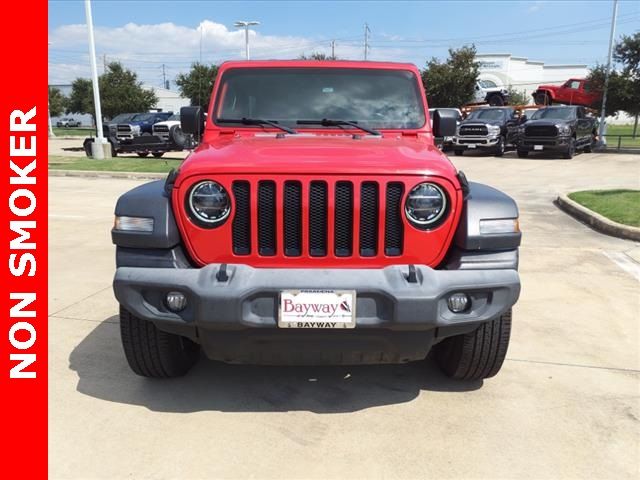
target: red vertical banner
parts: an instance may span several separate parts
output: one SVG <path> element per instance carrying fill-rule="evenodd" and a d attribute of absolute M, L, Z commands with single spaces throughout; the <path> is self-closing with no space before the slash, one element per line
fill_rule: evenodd
<path fill-rule="evenodd" d="M 0 350 L 2 405 L 2 423 L 5 440 L 2 457 L 2 478 L 43 478 L 47 476 L 47 263 L 47 163 L 48 119 L 47 68 L 47 3 L 42 0 L 29 2 L 11 2 L 3 5 L 3 24 L 0 30 L 0 41 L 3 46 L 3 66 L 0 78 L 0 144 L 3 152 L 0 184 L 2 229 L 5 233 L 1 237 L 3 254 L 0 264 L 3 314 Z"/>

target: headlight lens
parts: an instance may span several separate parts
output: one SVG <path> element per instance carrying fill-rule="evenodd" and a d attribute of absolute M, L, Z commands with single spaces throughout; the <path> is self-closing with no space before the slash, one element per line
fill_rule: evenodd
<path fill-rule="evenodd" d="M 444 216 L 447 206 L 447 199 L 442 189 L 438 186 L 432 183 L 425 182 L 418 185 L 412 189 L 407 198 L 405 205 L 405 212 L 408 218 L 412 223 L 421 228 L 428 228 L 435 225 Z"/>
<path fill-rule="evenodd" d="M 219 183 L 207 180 L 196 184 L 191 190 L 188 196 L 188 205 L 192 218 L 208 227 L 216 226 L 225 220 L 228 216 L 230 212 L 230 202 L 229 197 L 226 191 Z"/>
<path fill-rule="evenodd" d="M 498 134 L 500 131 L 500 127 L 496 125 L 489 125 L 488 128 L 488 132 L 491 134 Z"/>
<path fill-rule="evenodd" d="M 569 134 L 571 131 L 570 127 L 567 125 L 557 125 L 558 130 L 560 134 Z"/>

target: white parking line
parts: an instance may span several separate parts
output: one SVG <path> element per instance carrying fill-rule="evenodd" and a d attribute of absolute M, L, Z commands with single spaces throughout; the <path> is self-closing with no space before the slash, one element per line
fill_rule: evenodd
<path fill-rule="evenodd" d="M 636 262 L 630 257 L 623 252 L 617 251 L 603 251 L 604 255 L 606 256 L 615 263 L 622 269 L 631 275 L 637 280 L 640 281 L 640 265 Z"/>

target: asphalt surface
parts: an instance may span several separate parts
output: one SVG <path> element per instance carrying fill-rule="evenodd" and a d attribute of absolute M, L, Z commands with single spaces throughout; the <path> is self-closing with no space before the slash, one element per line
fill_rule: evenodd
<path fill-rule="evenodd" d="M 463 383 L 446 379 L 431 361 L 395 366 L 290 368 L 231 366 L 202 360 L 186 378 L 155 382 L 135 376 L 127 368 L 120 343 L 116 304 L 111 289 L 115 255 L 109 234 L 116 197 L 141 182 L 122 179 L 50 178 L 50 474 L 52 478 L 312 478 L 316 479 L 361 478 L 638 478 L 640 474 L 640 244 L 598 234 L 557 209 L 552 202 L 558 194 L 578 189 L 621 187 L 640 188 L 640 155 L 581 154 L 569 161 L 537 157 L 518 160 L 512 152 L 502 159 L 477 155 L 451 158 L 470 180 L 488 183 L 512 195 L 519 203 L 524 237 L 521 252 L 522 297 L 514 310 L 514 326 L 507 360 L 498 376 L 483 382 Z"/>

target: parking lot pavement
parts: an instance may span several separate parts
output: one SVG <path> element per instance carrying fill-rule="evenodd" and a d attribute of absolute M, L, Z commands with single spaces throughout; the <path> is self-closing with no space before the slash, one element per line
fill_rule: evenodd
<path fill-rule="evenodd" d="M 514 327 L 507 361 L 499 375 L 482 383 L 460 383 L 445 378 L 429 360 L 408 365 L 352 367 L 294 368 L 231 366 L 203 360 L 186 378 L 168 381 L 151 381 L 134 376 L 126 366 L 119 340 L 117 307 L 110 288 L 115 263 L 109 234 L 115 198 L 138 183 L 134 180 L 50 177 L 50 473 L 53 478 L 462 478 L 637 478 L 640 473 L 640 312 L 638 244 L 598 234 L 561 212 L 551 203 L 558 193 L 586 188 L 640 187 L 640 155 L 582 154 L 572 160 L 520 159 L 511 153 L 502 158 L 477 156 L 451 157 L 472 181 L 486 182 L 512 195 L 519 203 L 524 237 L 521 252 L 522 296 L 514 311 Z"/>

